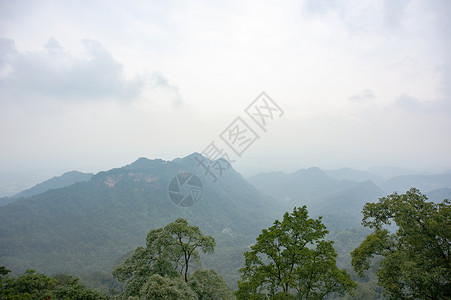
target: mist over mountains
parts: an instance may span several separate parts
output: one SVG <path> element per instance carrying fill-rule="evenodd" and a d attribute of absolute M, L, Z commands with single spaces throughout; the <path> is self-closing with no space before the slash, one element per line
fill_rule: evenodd
<path fill-rule="evenodd" d="M 236 282 L 242 261 L 242 254 L 255 239 L 261 230 L 295 206 L 307 205 L 310 215 L 323 217 L 324 222 L 332 234 L 345 230 L 350 234 L 357 235 L 353 228 L 360 228 L 362 206 L 368 202 L 375 202 L 378 198 L 394 191 L 402 192 L 413 186 L 424 188 L 433 201 L 451 197 L 451 173 L 432 175 L 403 175 L 386 180 L 382 176 L 366 171 L 344 169 L 328 171 L 317 168 L 302 169 L 292 173 L 274 172 L 258 174 L 245 179 L 230 166 L 217 173 L 216 180 L 199 162 L 205 162 L 205 166 L 213 166 L 205 157 L 195 153 L 188 156 L 170 161 L 141 158 L 128 165 L 95 174 L 71 172 L 50 179 L 2 201 L 11 203 L 0 206 L 0 265 L 4 265 L 15 272 L 21 272 L 30 267 L 46 273 L 66 272 L 78 274 L 99 271 L 109 272 L 126 253 L 143 243 L 148 230 L 160 227 L 180 217 L 197 226 L 206 234 L 212 235 L 218 241 L 215 254 L 204 259 L 205 265 L 219 270 L 232 286 Z M 187 172 L 199 177 L 203 187 L 201 200 L 190 207 L 179 207 L 171 201 L 167 191 L 171 181 L 178 174 Z M 336 247 L 342 247 L 343 260 L 349 253 L 349 245 L 337 243 Z"/>
<path fill-rule="evenodd" d="M 55 189 L 72 185 L 73 184 L 79 182 L 89 181 L 93 175 L 92 173 L 84 173 L 76 171 L 72 171 L 64 173 L 60 176 L 56 176 L 50 179 L 36 185 L 31 188 L 27 189 L 10 197 L 13 198 L 20 198 L 33 196 L 47 191 L 51 189 Z"/>
<path fill-rule="evenodd" d="M 362 217 L 360 212 L 364 204 L 368 202 L 375 202 L 380 197 L 395 192 L 404 193 L 412 187 L 417 187 L 426 194 L 431 194 L 433 198 L 440 201 L 446 198 L 451 198 L 449 187 L 451 187 L 451 173 L 447 173 L 435 175 L 402 175 L 386 180 L 376 174 L 366 171 L 355 170 L 348 168 L 330 171 L 323 171 L 318 168 L 300 169 L 290 174 L 280 172 L 260 173 L 247 179 L 258 189 L 267 194 L 272 196 L 279 201 L 279 205 L 287 210 L 296 205 L 305 204 L 312 215 L 323 216 L 326 224 L 337 230 L 359 226 Z"/>
<path fill-rule="evenodd" d="M 110 271 L 122 255 L 144 242 L 147 231 L 153 228 L 161 227 L 177 218 L 182 217 L 199 226 L 205 233 L 214 235 L 221 245 L 221 235 L 225 239 L 224 243 L 232 241 L 245 247 L 250 243 L 250 236 L 254 237 L 263 227 L 269 225 L 276 216 L 274 202 L 256 189 L 230 167 L 216 183 L 204 174 L 203 169 L 197 167 L 195 157 L 203 159 L 200 155 L 195 154 L 172 161 L 140 159 L 129 165 L 96 174 L 88 181 L 79 182 L 66 187 L 49 190 L 43 193 L 19 199 L 0 208 L 0 264 L 7 266 L 18 273 L 32 267 L 42 272 L 52 273 L 61 271 L 73 273 L 90 272 L 98 270 Z M 180 207 L 171 202 L 168 196 L 168 186 L 171 179 L 180 172 L 190 172 L 199 177 L 203 185 L 203 198 L 192 207 Z"/>

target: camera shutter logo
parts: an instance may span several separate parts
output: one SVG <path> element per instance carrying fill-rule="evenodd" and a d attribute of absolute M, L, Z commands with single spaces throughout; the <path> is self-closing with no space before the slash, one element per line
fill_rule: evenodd
<path fill-rule="evenodd" d="M 203 193 L 203 187 L 201 182 L 199 178 L 195 175 L 191 173 L 180 173 L 171 180 L 168 189 L 169 196 L 172 202 L 177 205 L 183 207 L 187 207 L 191 206 L 200 201 Z"/>

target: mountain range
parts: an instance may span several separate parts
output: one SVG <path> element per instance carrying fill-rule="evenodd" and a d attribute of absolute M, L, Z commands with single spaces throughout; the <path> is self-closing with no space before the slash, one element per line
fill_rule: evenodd
<path fill-rule="evenodd" d="M 4 197 L 0 198 L 0 205 L 1 205 L 13 202 L 17 199 L 32 196 L 48 191 L 48 190 L 60 188 L 68 186 L 78 182 L 89 181 L 93 175 L 92 173 L 84 173 L 76 171 L 72 171 L 64 173 L 60 176 L 56 176 L 41 183 L 39 183 L 32 187 L 24 190 L 20 192 L 8 197 Z"/>
<path fill-rule="evenodd" d="M 7 199 L 8 204 L 0 206 L 0 264 L 18 273 L 30 267 L 49 274 L 60 272 L 86 274 L 96 271 L 110 272 L 126 253 L 145 243 L 146 234 L 151 229 L 161 227 L 181 217 L 216 239 L 217 243 L 215 254 L 203 258 L 205 266 L 217 269 L 232 285 L 238 278 L 238 271 L 243 261 L 243 253 L 262 230 L 295 206 L 306 205 L 311 216 L 322 216 L 331 234 L 360 227 L 362 206 L 396 190 L 400 192 L 411 184 L 427 188 L 432 200 L 439 201 L 451 197 L 451 172 L 439 175 L 398 176 L 388 180 L 374 173 L 349 169 L 326 171 L 316 168 L 302 169 L 290 174 L 281 172 L 262 173 L 245 179 L 223 160 L 211 162 L 198 153 L 170 161 L 141 158 L 128 165 L 95 174 L 69 172 L 44 182 Z M 177 206 L 172 200 L 170 190 L 177 195 L 190 192 L 174 184 L 183 180 L 180 174 L 193 174 L 201 185 L 196 188 L 200 200 L 188 207 Z M 342 242 L 343 251 L 339 255 L 349 254 L 349 243 Z M 346 234 L 363 235 L 360 231 L 350 232 Z"/>
<path fill-rule="evenodd" d="M 283 207 L 287 211 L 295 206 L 306 205 L 312 216 L 323 216 L 326 225 L 334 230 L 339 230 L 359 226 L 361 219 L 360 211 L 365 203 L 375 201 L 380 197 L 384 195 L 383 191 L 371 181 L 358 182 L 346 179 L 338 180 L 331 177 L 321 170 L 317 168 L 301 169 L 296 172 L 289 174 L 278 172 L 264 173 L 253 176 L 248 179 L 256 188 L 267 194 L 272 196 L 278 201 L 279 207 Z"/>
<path fill-rule="evenodd" d="M 258 191 L 231 167 L 225 170 L 216 182 L 198 165 L 198 160 L 208 161 L 199 154 L 193 154 L 184 158 L 172 161 L 152 160 L 141 158 L 129 165 L 93 175 L 89 181 L 84 181 L 28 197 L 18 199 L 14 202 L 0 207 L 0 265 L 4 265 L 15 272 L 21 272 L 30 267 L 49 274 L 57 272 L 80 273 L 88 273 L 100 270 L 110 272 L 123 254 L 145 243 L 146 234 L 151 229 L 163 226 L 181 217 L 187 219 L 189 223 L 200 227 L 205 234 L 213 235 L 217 241 L 218 249 L 225 248 L 232 242 L 242 257 L 242 250 L 249 245 L 262 228 L 267 227 L 277 217 L 274 203 L 271 198 Z M 188 207 L 181 207 L 174 204 L 168 196 L 168 188 L 171 180 L 178 174 L 187 172 L 197 175 L 203 185 L 202 198 L 195 205 Z"/>
<path fill-rule="evenodd" d="M 412 187 L 415 187 L 430 197 L 434 201 L 441 201 L 446 198 L 451 199 L 451 172 L 432 175 L 401 175 L 385 180 L 379 175 L 366 171 L 353 170 L 348 168 L 330 171 L 324 171 L 317 168 L 309 168 L 290 173 L 276 172 L 262 173 L 249 177 L 248 181 L 261 191 L 275 198 L 280 206 L 288 210 L 292 207 L 301 203 L 306 205 L 313 216 L 320 215 L 324 217 L 325 223 L 336 230 L 359 226 L 361 219 L 361 209 L 365 203 L 377 201 L 380 197 L 396 192 L 404 193 Z"/>

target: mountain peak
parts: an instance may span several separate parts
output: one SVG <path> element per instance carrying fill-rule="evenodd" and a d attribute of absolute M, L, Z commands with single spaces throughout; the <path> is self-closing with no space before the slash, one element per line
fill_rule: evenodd
<path fill-rule="evenodd" d="M 202 157 L 198 153 L 194 153 L 176 162 L 169 162 L 158 159 L 152 160 L 142 157 L 127 166 L 100 172 L 93 176 L 91 180 L 36 195 L 0 208 L 0 265 L 4 264 L 13 255 L 15 260 L 9 265 L 18 270 L 24 266 L 46 272 L 65 271 L 70 268 L 71 272 L 92 272 L 96 270 L 111 270 L 118 258 L 132 247 L 141 243 L 149 229 L 158 228 L 180 217 L 185 218 L 209 234 L 220 235 L 225 227 L 242 236 L 256 236 L 264 225 L 269 224 L 274 220 L 277 207 L 272 198 L 262 194 L 229 167 L 215 182 L 194 158 Z M 181 196 L 185 197 L 195 195 L 201 198 L 194 206 L 180 207 L 171 195 Z M 193 173 L 203 184 L 184 184 L 174 180 L 180 172 Z M 210 165 L 204 158 L 204 165 L 215 171 L 214 163 Z M 22 240 L 27 240 L 27 245 L 22 244 Z M 42 232 L 48 233 L 42 238 Z M 19 233 L 22 239 L 16 239 Z"/>
<path fill-rule="evenodd" d="M 323 171 L 317 167 L 311 167 L 307 169 L 301 169 L 293 173 L 292 174 L 292 175 L 297 176 L 318 176 L 326 178 L 330 177 Z"/>
<path fill-rule="evenodd" d="M 60 176 L 56 176 L 43 182 L 36 185 L 29 189 L 23 191 L 12 196 L 13 199 L 24 197 L 28 197 L 42 193 L 47 191 L 51 189 L 55 189 L 64 187 L 69 186 L 75 183 L 80 182 L 89 181 L 93 175 L 92 173 L 84 173 L 77 171 L 70 171 L 65 173 Z"/>
<path fill-rule="evenodd" d="M 146 169 L 161 165 L 164 163 L 165 163 L 165 161 L 161 159 L 154 159 L 152 160 L 145 157 L 140 157 L 134 162 L 128 165 L 124 166 L 124 168 L 131 169 Z"/>
<path fill-rule="evenodd" d="M 188 155 L 182 158 L 176 158 L 172 160 L 172 162 L 181 163 L 191 160 L 195 160 L 197 158 L 202 159 L 206 159 L 206 157 L 205 157 L 199 153 L 198 152 L 194 152 L 194 153 Z"/>

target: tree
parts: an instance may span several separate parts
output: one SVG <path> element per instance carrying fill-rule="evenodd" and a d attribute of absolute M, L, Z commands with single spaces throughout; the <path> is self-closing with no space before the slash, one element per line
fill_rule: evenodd
<path fill-rule="evenodd" d="M 104 300 L 108 298 L 106 295 L 97 291 L 89 289 L 79 283 L 79 278 L 70 275 L 64 274 L 57 274 L 51 277 L 55 280 L 55 285 L 53 288 L 53 295 L 55 299 L 80 300 L 86 300 L 90 299 L 95 300 Z"/>
<path fill-rule="evenodd" d="M 170 236 L 166 233 L 162 227 L 158 229 L 150 230 L 147 236 L 146 247 L 137 247 L 131 257 L 128 258 L 121 264 L 114 269 L 112 274 L 120 281 L 124 281 L 125 283 L 124 291 L 121 293 L 120 297 L 126 299 L 131 296 L 139 296 L 141 288 L 145 284 L 149 277 L 155 274 L 162 276 L 175 277 L 179 274 L 177 271 L 177 264 L 172 262 L 177 259 L 176 254 L 170 247 Z"/>
<path fill-rule="evenodd" d="M 109 272 L 97 271 L 90 274 L 84 274 L 80 276 L 80 282 L 86 287 L 91 289 L 95 289 L 109 295 L 113 296 L 119 294 L 122 289 L 122 284 Z"/>
<path fill-rule="evenodd" d="M 157 274 L 153 274 L 149 279 L 143 286 L 140 291 L 140 299 L 156 299 L 179 300 L 196 300 L 198 299 L 196 294 L 188 285 L 184 280 L 179 277 L 171 278 L 161 276 Z"/>
<path fill-rule="evenodd" d="M 214 270 L 209 269 L 211 270 L 196 270 L 190 278 L 189 281 L 189 286 L 195 291 L 197 295 L 197 299 L 202 300 L 224 300 L 233 299 L 233 295 L 229 287 L 224 279 Z"/>
<path fill-rule="evenodd" d="M 375 230 L 351 253 L 353 268 L 363 277 L 363 271 L 370 267 L 370 259 L 376 256 L 381 259 L 377 269 L 378 283 L 385 288 L 384 292 L 386 296 L 398 299 L 451 299 L 451 265 L 450 256 L 451 234 L 451 213 L 450 202 L 446 200 L 437 204 L 427 201 L 427 197 L 421 194 L 419 190 L 413 188 L 404 194 L 395 193 L 379 199 L 378 203 L 367 203 L 364 207 L 362 224 Z M 393 221 L 396 225 L 396 232 L 393 233 L 383 226 L 390 226 Z"/>
<path fill-rule="evenodd" d="M 299 208 L 294 208 L 291 214 L 285 212 L 282 222 L 276 220 L 270 228 L 264 229 L 257 239 L 256 244 L 250 246 L 251 250 L 245 253 L 245 267 L 239 270 L 242 274 L 242 281 L 237 282 L 239 289 L 235 293 L 238 299 L 292 299 L 321 299 L 331 293 L 337 293 L 341 295 L 353 290 L 356 285 L 346 271 L 337 268 L 335 259 L 337 255 L 332 246 L 332 242 L 324 239 L 328 232 L 321 221 L 321 217 L 315 220 L 309 218 L 306 206 Z"/>
<path fill-rule="evenodd" d="M 185 219 L 179 218 L 174 222 L 170 223 L 163 228 L 150 230 L 147 236 L 146 243 L 146 247 L 138 247 L 130 258 L 127 259 L 113 271 L 113 275 L 121 281 L 126 281 L 124 292 L 121 295 L 121 297 L 139 296 L 143 286 L 152 275 L 156 274 L 162 277 L 174 278 L 178 276 L 183 276 L 185 281 L 188 282 L 188 275 L 189 267 L 196 262 L 200 266 L 200 257 L 199 250 L 203 253 L 213 253 L 215 245 L 214 237 L 203 235 L 198 226 L 190 226 Z"/>
<path fill-rule="evenodd" d="M 29 270 L 17 277 L 12 277 L 8 276 L 9 270 L 4 267 L 0 267 L 0 299 L 50 299 L 101 300 L 108 299 L 105 295 L 93 290 L 88 289 L 78 283 L 78 278 L 63 274 L 59 274 L 52 277 L 37 273 L 33 270 Z"/>
<path fill-rule="evenodd" d="M 180 271 L 184 273 L 185 282 L 188 282 L 188 271 L 190 262 L 200 263 L 200 258 L 197 250 L 199 249 L 204 253 L 214 253 L 215 242 L 213 237 L 209 236 L 204 236 L 197 226 L 189 226 L 185 219 L 179 218 L 174 222 L 167 225 L 165 229 L 174 240 L 170 244 L 174 251 L 175 257 L 180 256 L 182 261 Z"/>

